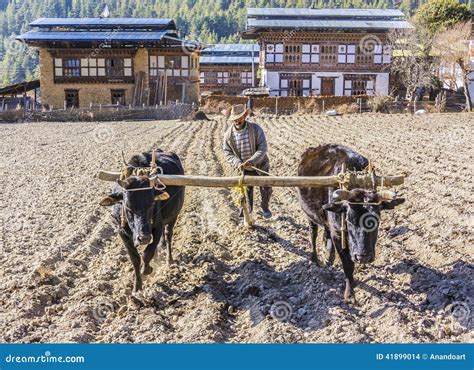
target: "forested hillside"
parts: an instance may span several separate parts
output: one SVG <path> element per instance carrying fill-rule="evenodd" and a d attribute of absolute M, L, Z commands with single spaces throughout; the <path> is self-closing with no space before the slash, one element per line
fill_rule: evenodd
<path fill-rule="evenodd" d="M 133 17 L 167 17 L 176 19 L 182 37 L 195 38 L 207 43 L 226 42 L 239 42 L 238 32 L 245 26 L 246 7 L 309 7 L 312 0 L 153 0 L 16 0 L 0 0 L 0 14 L 1 32 L 0 53 L 1 57 L 0 72 L 0 85 L 11 83 L 34 78 L 37 73 L 37 57 L 35 52 L 14 41 L 15 35 L 28 30 L 28 23 L 39 17 L 96 17 L 100 15 L 104 5 L 108 5 L 112 17 L 120 16 Z M 351 7 L 358 8 L 374 7 L 379 8 L 393 8 L 393 0 L 316 0 L 314 5 L 319 8 Z M 425 0 L 401 0 L 396 2 L 400 8 L 408 14 L 418 7 Z"/>

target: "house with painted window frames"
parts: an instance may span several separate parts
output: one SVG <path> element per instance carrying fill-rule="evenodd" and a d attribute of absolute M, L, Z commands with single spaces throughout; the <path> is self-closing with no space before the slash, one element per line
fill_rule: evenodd
<path fill-rule="evenodd" d="M 41 101 L 44 106 L 52 108 L 85 108 L 91 105 L 118 105 L 149 106 L 164 104 L 168 101 L 178 101 L 188 103 L 199 102 L 199 49 L 197 44 L 182 41 L 178 38 L 175 22 L 171 19 L 143 18 L 42 18 L 30 23 L 32 29 L 16 38 L 38 49 L 40 64 Z"/>
<path fill-rule="evenodd" d="M 246 28 L 242 33 L 243 39 L 256 39 L 260 46 L 260 85 L 270 88 L 271 95 L 276 96 L 352 95 L 369 94 L 388 95 L 390 90 L 390 67 L 392 54 L 387 42 L 388 32 L 392 29 L 411 27 L 401 11 L 393 9 L 326 9 L 248 8 Z"/>
<path fill-rule="evenodd" d="M 240 95 L 244 89 L 256 86 L 258 82 L 257 74 L 259 62 L 259 48 L 258 44 L 214 44 L 207 47 L 201 51 L 200 66 L 200 79 L 202 92 L 220 92 L 229 95 Z"/>

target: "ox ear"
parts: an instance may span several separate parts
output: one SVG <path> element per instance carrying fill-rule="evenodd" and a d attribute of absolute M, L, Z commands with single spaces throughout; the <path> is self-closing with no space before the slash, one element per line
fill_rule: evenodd
<path fill-rule="evenodd" d="M 326 211 L 330 212 L 341 213 L 345 210 L 345 206 L 344 202 L 334 202 L 332 203 L 324 204 L 322 208 Z"/>
<path fill-rule="evenodd" d="M 391 210 L 398 206 L 399 205 L 403 204 L 405 202 L 405 198 L 397 198 L 395 199 L 390 201 L 386 201 L 382 202 L 382 210 Z"/>
<path fill-rule="evenodd" d="M 164 201 L 169 199 L 170 197 L 169 193 L 165 191 L 159 190 L 155 190 L 154 200 L 155 199 L 157 201 Z"/>
<path fill-rule="evenodd" d="M 123 199 L 123 194 L 112 193 L 102 199 L 99 203 L 100 206 L 111 206 L 119 202 Z"/>

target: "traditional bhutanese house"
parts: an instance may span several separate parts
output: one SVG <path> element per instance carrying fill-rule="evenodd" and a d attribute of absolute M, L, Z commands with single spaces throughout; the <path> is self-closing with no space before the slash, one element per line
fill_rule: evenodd
<path fill-rule="evenodd" d="M 387 34 L 392 29 L 410 27 L 402 12 L 392 9 L 316 9 L 248 8 L 247 13 L 247 26 L 241 37 L 245 39 L 257 39 L 260 46 L 260 54 L 261 84 L 270 88 L 272 95 L 289 96 L 330 95 L 342 96 L 347 95 L 372 94 L 387 95 L 389 91 L 389 73 L 391 61 L 391 51 L 387 44 Z"/>
<path fill-rule="evenodd" d="M 240 95 L 244 89 L 254 86 L 257 82 L 257 73 L 259 61 L 259 48 L 258 44 L 216 44 L 202 50 L 200 61 L 200 73 L 201 91 L 221 92 L 227 95 Z"/>
<path fill-rule="evenodd" d="M 171 19 L 141 18 L 41 18 L 29 24 L 34 29 L 17 37 L 18 40 L 38 48 L 40 65 L 41 100 L 43 105 L 55 108 L 72 107 L 88 107 L 92 104 L 137 106 L 163 104 L 168 101 L 199 102 L 199 53 L 195 44 L 185 43 L 178 39 L 175 22 Z"/>

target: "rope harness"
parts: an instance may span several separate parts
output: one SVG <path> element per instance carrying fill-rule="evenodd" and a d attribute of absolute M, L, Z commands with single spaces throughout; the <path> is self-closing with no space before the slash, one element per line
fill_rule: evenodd
<path fill-rule="evenodd" d="M 149 167 L 136 167 L 125 163 L 125 167 L 123 169 L 121 173 L 120 179 L 123 180 L 131 176 L 146 176 L 150 182 L 150 186 L 141 188 L 128 189 L 122 188 L 124 193 L 127 192 L 136 192 L 141 191 L 156 190 L 163 191 L 166 189 L 166 185 L 159 179 L 158 175 L 163 173 L 163 168 L 156 164 L 156 154 L 154 150 L 152 150 L 152 156 Z M 128 221 L 126 215 L 126 209 L 131 210 L 126 207 L 125 202 L 122 202 L 121 217 L 120 223 L 122 228 L 128 225 Z M 123 158 L 123 151 L 122 156 Z"/>
<path fill-rule="evenodd" d="M 356 183 L 358 187 L 367 188 L 375 190 L 377 187 L 375 171 L 370 159 L 368 165 L 363 171 L 346 171 L 344 163 L 341 171 L 338 175 L 339 179 L 339 189 L 345 190 L 349 190 L 349 186 Z M 341 246 L 343 250 L 348 249 L 347 242 L 347 224 L 348 222 L 352 224 L 347 218 L 346 212 L 342 212 L 341 217 Z M 348 204 L 355 205 L 378 205 L 382 204 L 382 199 L 377 202 L 356 202 L 344 201 Z M 384 178 L 382 175 L 380 189 L 384 190 Z"/>
<path fill-rule="evenodd" d="M 237 195 L 235 202 L 237 206 L 241 207 L 245 199 L 247 192 L 248 187 L 244 184 L 245 172 L 242 170 L 238 186 L 234 187 L 233 190 Z M 250 169 L 256 172 L 270 176 L 271 176 L 271 174 L 258 168 L 254 166 L 251 166 Z"/>
<path fill-rule="evenodd" d="M 235 200 L 235 204 L 240 207 L 242 206 L 245 201 L 245 198 L 247 194 L 247 187 L 244 183 L 244 179 L 245 175 L 243 171 L 240 177 L 238 186 L 233 188 L 233 190 L 237 195 Z"/>

